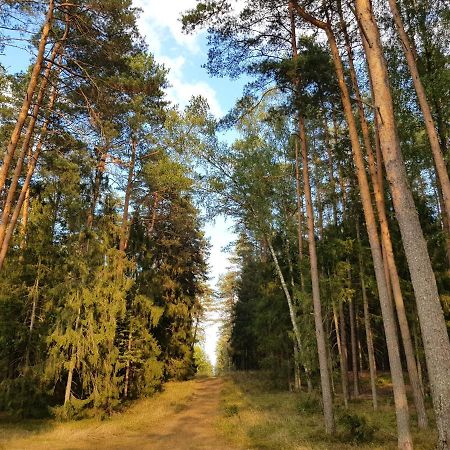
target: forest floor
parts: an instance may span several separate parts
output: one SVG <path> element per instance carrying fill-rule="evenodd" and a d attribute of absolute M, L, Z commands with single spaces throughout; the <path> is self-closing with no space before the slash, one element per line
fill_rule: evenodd
<path fill-rule="evenodd" d="M 221 414 L 217 426 L 223 436 L 230 442 L 241 448 L 272 450 L 370 450 L 397 450 L 396 422 L 392 394 L 392 386 L 388 374 L 379 374 L 377 384 L 378 400 L 379 406 L 377 411 L 373 411 L 369 385 L 368 374 L 363 374 L 360 384 L 361 394 L 358 398 L 350 400 L 348 410 L 345 409 L 340 394 L 336 395 L 334 405 L 337 433 L 332 437 L 325 434 L 319 393 L 311 394 L 304 392 L 295 393 L 287 391 L 285 380 L 275 380 L 268 375 L 264 377 L 261 373 L 251 373 L 235 372 L 226 377 L 221 397 Z M 418 430 L 416 424 L 416 415 L 410 397 L 411 427 L 415 450 L 431 450 L 435 448 L 437 435 L 432 422 L 428 430 Z M 431 404 L 427 403 L 428 413 L 431 422 L 432 417 Z"/>
<path fill-rule="evenodd" d="M 166 384 L 163 392 L 148 399 L 136 401 L 123 411 L 105 420 L 90 419 L 68 422 L 60 422 L 53 420 L 31 420 L 13 421 L 5 417 L 0 417 L 0 449 L 15 450 L 127 449 L 184 450 L 235 450 L 239 449 L 284 450 L 328 449 L 339 450 L 374 449 L 393 450 L 397 449 L 395 419 L 389 379 L 382 376 L 378 377 L 379 408 L 377 412 L 373 412 L 368 391 L 367 380 L 362 379 L 362 396 L 350 402 L 349 412 L 353 418 L 349 420 L 346 411 L 340 403 L 339 395 L 335 400 L 335 410 L 337 421 L 337 434 L 332 438 L 325 435 L 319 397 L 305 393 L 294 393 L 281 389 L 272 378 L 250 373 L 236 373 L 222 378 L 197 379 L 185 382 L 171 382 Z M 412 431 L 416 450 L 432 450 L 437 436 L 433 430 L 419 431 L 415 426 L 415 414 L 412 410 Z"/>
<path fill-rule="evenodd" d="M 163 392 L 149 399 L 138 401 L 127 410 L 106 420 L 91 419 L 62 423 L 54 421 L 23 421 L 12 423 L 6 420 L 0 420 L 0 449 L 15 450 L 36 450 L 40 449 L 53 450 L 89 449 L 172 450 L 231 450 L 235 448 L 233 444 L 224 443 L 224 439 L 217 431 L 216 425 L 220 412 L 220 397 L 224 381 L 218 377 L 181 382 L 167 383 Z"/>

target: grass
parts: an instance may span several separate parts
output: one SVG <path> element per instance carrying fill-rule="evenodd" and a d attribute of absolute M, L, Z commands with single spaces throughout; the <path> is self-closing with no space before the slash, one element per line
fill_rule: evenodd
<path fill-rule="evenodd" d="M 0 416 L 0 449 L 15 449 L 62 448 L 69 449 L 90 447 L 94 435 L 96 439 L 107 441 L 117 436 L 137 433 L 141 430 L 148 430 L 155 429 L 169 417 L 186 408 L 192 396 L 195 386 L 195 380 L 183 382 L 170 382 L 165 384 L 163 392 L 157 394 L 150 398 L 137 401 L 132 403 L 122 412 L 116 414 L 105 420 L 92 418 L 69 422 L 59 422 L 55 420 L 15 420 L 5 416 Z"/>
<path fill-rule="evenodd" d="M 236 446 L 248 449 L 298 450 L 303 449 L 366 449 L 393 450 L 397 448 L 396 426 L 395 413 L 391 398 L 387 391 L 391 388 L 384 376 L 380 381 L 379 411 L 373 412 L 371 399 L 367 395 L 350 402 L 348 412 L 342 405 L 339 396 L 335 402 L 335 411 L 337 427 L 337 434 L 332 437 L 325 435 L 319 397 L 317 393 L 312 397 L 305 393 L 292 393 L 271 388 L 269 383 L 260 374 L 250 373 L 235 373 L 227 376 L 221 396 L 221 417 L 218 422 L 218 428 L 223 437 Z M 414 416 L 411 421 L 415 449 L 428 450 L 435 448 L 436 436 L 435 430 L 417 431 Z M 372 436 L 369 442 L 355 442 L 355 436 Z M 355 433 L 354 423 L 355 415 L 358 428 L 359 433 Z"/>

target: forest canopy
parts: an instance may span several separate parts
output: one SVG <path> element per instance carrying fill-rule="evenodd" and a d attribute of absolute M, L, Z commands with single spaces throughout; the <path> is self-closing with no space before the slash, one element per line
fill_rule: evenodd
<path fill-rule="evenodd" d="M 413 448 L 411 428 L 437 427 L 437 448 L 450 449 L 450 315 L 449 44 L 449 10 L 445 2 L 399 0 L 304 2 L 298 0 L 200 1 L 179 19 L 186 34 L 206 29 L 208 49 L 204 65 L 211 77 L 245 78 L 247 85 L 234 106 L 224 117 L 214 117 L 205 98 L 194 95 L 184 109 L 168 101 L 168 71 L 149 50 L 137 26 L 140 11 L 128 0 L 73 1 L 4 1 L 0 7 L 0 45 L 6 47 L 20 34 L 28 37 L 32 59 L 29 69 L 14 75 L 1 66 L 0 149 L 0 410 L 28 418 L 50 413 L 64 419 L 113 412 L 125 401 L 152 395 L 169 380 L 185 380 L 197 374 L 211 375 L 211 367 L 202 349 L 202 325 L 208 312 L 219 308 L 221 319 L 217 371 L 255 371 L 269 373 L 274 383 L 294 391 L 320 391 L 325 433 L 335 435 L 337 407 L 351 408 L 350 400 L 369 394 L 375 411 L 380 403 L 376 371 L 390 373 L 399 449 Z M 220 216 L 231 219 L 236 236 L 230 270 L 223 275 L 214 293 L 208 285 L 208 244 L 204 231 L 205 220 Z M 364 373 L 370 380 L 364 393 Z"/>

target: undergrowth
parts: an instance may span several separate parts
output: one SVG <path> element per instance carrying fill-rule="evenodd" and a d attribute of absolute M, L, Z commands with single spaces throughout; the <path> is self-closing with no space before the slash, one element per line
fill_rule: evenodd
<path fill-rule="evenodd" d="M 221 396 L 222 414 L 218 422 L 218 430 L 230 444 L 247 449 L 284 450 L 317 449 L 362 449 L 395 450 L 397 446 L 395 411 L 388 392 L 380 392 L 378 411 L 373 411 L 371 400 L 368 395 L 362 395 L 350 403 L 347 411 L 338 395 L 335 400 L 335 412 L 337 432 L 333 437 L 325 434 L 323 422 L 321 399 L 318 392 L 308 393 L 294 393 L 273 388 L 273 384 L 265 373 L 245 373 L 237 372 L 227 376 Z M 434 448 L 436 440 L 435 430 L 417 431 L 414 415 L 411 421 L 415 449 L 430 450 Z M 383 385 L 389 386 L 387 381 L 383 379 Z"/>

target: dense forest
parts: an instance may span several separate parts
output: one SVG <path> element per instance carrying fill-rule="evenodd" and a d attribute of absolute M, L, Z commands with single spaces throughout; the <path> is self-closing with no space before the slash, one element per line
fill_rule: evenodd
<path fill-rule="evenodd" d="M 167 69 L 153 58 L 137 28 L 138 10 L 127 0 L 76 2 L 9 0 L 0 5 L 0 44 L 7 47 L 15 32 L 27 36 L 34 55 L 28 71 L 12 75 L 2 68 L 0 203 L 0 410 L 24 417 L 49 413 L 65 419 L 92 414 L 110 414 L 126 401 L 152 395 L 169 380 L 189 380 L 205 362 L 199 344 L 205 311 L 219 308 L 221 319 L 217 372 L 252 371 L 269 374 L 275 384 L 291 391 L 319 392 L 325 433 L 336 434 L 336 406 L 351 410 L 356 399 L 369 394 L 375 411 L 381 401 L 376 375 L 389 372 L 399 449 L 413 449 L 412 429 L 437 428 L 437 449 L 450 449 L 450 287 L 449 72 L 450 16 L 446 1 L 412 0 L 296 1 L 262 0 L 258 2 L 200 1 L 180 19 L 186 33 L 207 29 L 208 45 L 205 66 L 212 77 L 245 78 L 247 85 L 233 109 L 220 119 L 213 116 L 205 99 L 194 96 L 184 110 L 167 101 Z M 236 234 L 231 270 L 221 278 L 215 297 L 208 285 L 208 243 L 202 232 L 205 219 L 219 215 L 231 218 Z M 39 29 L 31 31 L 38 17 Z"/>

